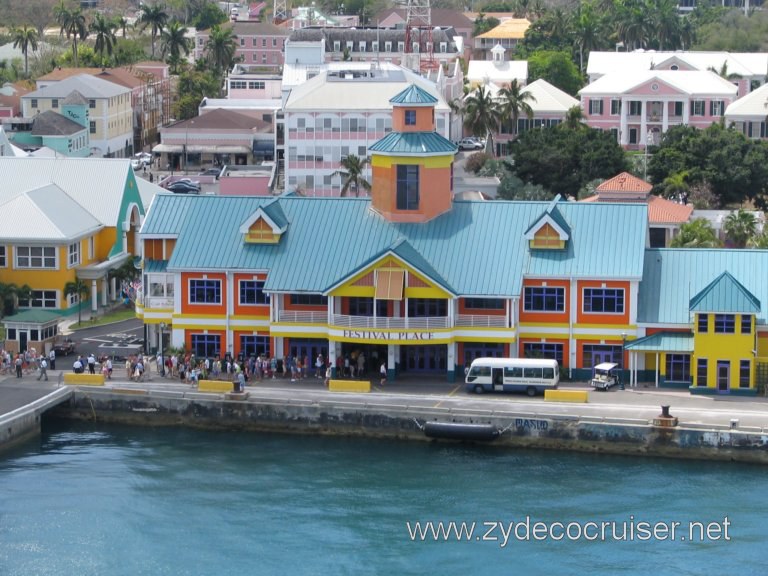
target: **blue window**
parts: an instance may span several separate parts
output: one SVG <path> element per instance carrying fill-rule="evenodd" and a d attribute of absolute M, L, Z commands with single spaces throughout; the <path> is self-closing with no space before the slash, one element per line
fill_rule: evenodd
<path fill-rule="evenodd" d="M 698 333 L 707 333 L 708 329 L 708 314 L 698 314 L 698 325 L 697 329 Z"/>
<path fill-rule="evenodd" d="M 269 295 L 263 292 L 264 282 L 262 281 L 252 281 L 240 280 L 240 305 L 248 305 L 269 304 L 270 300 Z"/>
<path fill-rule="evenodd" d="M 487 298 L 466 298 L 464 302 L 467 309 L 484 310 L 505 310 L 505 302 L 503 299 Z"/>
<path fill-rule="evenodd" d="M 523 356 L 526 358 L 534 358 L 553 359 L 557 361 L 559 365 L 563 366 L 563 345 L 558 343 L 523 343 Z"/>
<path fill-rule="evenodd" d="M 691 382 L 690 363 L 690 355 L 684 354 L 666 354 L 666 380 L 677 382 Z"/>
<path fill-rule="evenodd" d="M 624 312 L 624 289 L 588 288 L 584 288 L 584 312 L 599 313 L 613 313 L 620 314 Z"/>
<path fill-rule="evenodd" d="M 416 110 L 406 110 L 405 113 L 405 125 L 412 126 L 412 125 L 416 125 Z"/>
<path fill-rule="evenodd" d="M 262 355 L 269 357 L 270 355 L 270 340 L 269 336 L 248 335 L 240 335 L 240 352 L 244 358 Z"/>
<path fill-rule="evenodd" d="M 327 297 L 315 294 L 290 294 L 290 303 L 294 305 L 327 306 Z"/>
<path fill-rule="evenodd" d="M 735 315 L 731 314 L 715 314 L 714 331 L 715 333 L 728 334 L 735 334 Z"/>
<path fill-rule="evenodd" d="M 707 386 L 708 364 L 707 359 L 698 358 L 697 361 L 697 367 L 696 386 Z"/>
<path fill-rule="evenodd" d="M 482 357 L 489 357 L 500 358 L 505 356 L 504 351 L 504 344 L 500 343 L 470 343 L 468 342 L 463 344 L 464 360 L 465 366 L 469 366 L 474 359 Z"/>
<path fill-rule="evenodd" d="M 408 317 L 442 317 L 447 316 L 447 301 L 443 299 L 412 299 L 408 299 Z"/>
<path fill-rule="evenodd" d="M 374 308 L 374 298 L 354 297 L 349 297 L 349 315 L 354 316 L 361 316 L 372 317 Z M 376 300 L 376 317 L 388 317 L 387 301 L 385 300 Z"/>
<path fill-rule="evenodd" d="M 750 388 L 751 370 L 751 364 L 750 360 L 740 360 L 739 388 Z"/>
<path fill-rule="evenodd" d="M 397 210 L 417 210 L 419 206 L 419 165 L 397 165 Z"/>
<path fill-rule="evenodd" d="M 190 287 L 189 302 L 195 304 L 221 304 L 221 280 L 195 279 L 190 281 Z"/>
<path fill-rule="evenodd" d="M 564 312 L 564 288 L 560 287 L 549 287 L 541 286 L 539 287 L 526 287 L 524 290 L 524 310 L 532 312 Z"/>
<path fill-rule="evenodd" d="M 221 338 L 219 335 L 199 334 L 191 334 L 191 343 L 192 351 L 196 357 L 201 358 L 220 356 L 221 352 L 220 342 Z"/>
<path fill-rule="evenodd" d="M 741 315 L 741 334 L 751 334 L 752 328 L 752 317 L 749 315 Z"/>

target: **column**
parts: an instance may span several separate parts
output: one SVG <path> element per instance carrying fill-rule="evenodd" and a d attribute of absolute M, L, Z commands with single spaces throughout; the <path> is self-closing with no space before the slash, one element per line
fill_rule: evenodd
<path fill-rule="evenodd" d="M 117 290 L 116 279 L 117 278 L 113 277 L 110 279 L 111 301 L 115 302 L 117 298 Z"/>
<path fill-rule="evenodd" d="M 620 144 L 625 147 L 628 143 L 628 123 L 629 103 L 626 98 L 621 98 L 620 123 Z"/>
<path fill-rule="evenodd" d="M 338 377 L 336 371 L 336 360 L 340 354 L 340 343 L 334 341 L 328 340 L 328 357 L 327 361 L 331 368 L 332 374 L 332 378 Z"/>
<path fill-rule="evenodd" d="M 669 107 L 670 101 L 663 101 L 662 124 L 662 134 L 668 130 L 669 120 Z M 655 143 L 658 144 L 660 143 Z"/>
<path fill-rule="evenodd" d="M 683 104 L 683 124 L 688 126 L 689 122 L 690 106 L 690 102 L 688 101 L 684 101 Z"/>
<path fill-rule="evenodd" d="M 108 303 L 108 288 L 107 277 L 101 279 L 101 305 L 106 307 Z"/>
<path fill-rule="evenodd" d="M 641 104 L 641 121 L 640 134 L 639 145 L 647 145 L 647 111 L 648 101 L 642 99 Z"/>
<path fill-rule="evenodd" d="M 452 384 L 455 380 L 456 362 L 456 353 L 457 345 L 454 341 L 447 344 L 447 381 Z"/>
<path fill-rule="evenodd" d="M 92 312 L 96 312 L 98 308 L 98 295 L 97 282 L 95 279 L 91 281 L 91 308 Z"/>
<path fill-rule="evenodd" d="M 396 349 L 396 346 L 392 344 L 387 344 L 387 380 L 392 382 L 395 378 Z"/>
<path fill-rule="evenodd" d="M 277 358 L 284 358 L 285 354 L 284 345 L 284 339 L 281 337 L 274 337 L 275 346 L 275 350 L 271 351 L 271 355 Z"/>

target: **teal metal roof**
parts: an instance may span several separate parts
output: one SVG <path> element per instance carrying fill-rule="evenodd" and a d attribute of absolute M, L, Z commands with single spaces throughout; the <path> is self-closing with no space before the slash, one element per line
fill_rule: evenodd
<path fill-rule="evenodd" d="M 164 260 L 159 260 L 145 259 L 143 271 L 146 273 L 161 273 L 166 272 L 167 268 L 168 261 Z"/>
<path fill-rule="evenodd" d="M 389 102 L 393 104 L 406 105 L 418 105 L 422 106 L 427 105 L 434 105 L 438 102 L 437 98 L 427 92 L 421 88 L 413 84 L 390 99 Z"/>
<path fill-rule="evenodd" d="M 277 226 L 282 229 L 286 227 L 288 223 L 288 221 L 283 210 L 278 198 L 276 198 L 271 202 L 266 203 L 262 208 L 264 212 L 275 224 Z"/>
<path fill-rule="evenodd" d="M 3 318 L 3 323 L 14 323 L 37 324 L 45 324 L 56 321 L 57 322 L 62 319 L 61 315 L 51 311 L 45 310 L 39 310 L 29 309 L 10 316 Z"/>
<path fill-rule="evenodd" d="M 689 301 L 691 312 L 711 312 L 757 314 L 760 310 L 760 301 L 730 274 L 726 270 Z"/>
<path fill-rule="evenodd" d="M 567 202 L 557 206 L 570 224 L 573 234 L 566 250 L 530 253 L 523 232 L 549 205 L 544 202 L 454 202 L 451 210 L 424 224 L 390 223 L 371 209 L 370 199 L 281 196 L 278 200 L 289 224 L 278 244 L 245 244 L 239 230 L 243 218 L 274 198 L 257 197 L 157 195 L 141 229 L 145 235 L 175 234 L 179 236 L 168 266 L 168 271 L 269 270 L 264 289 L 273 291 L 321 293 L 362 268 L 387 251 L 393 251 L 455 294 L 495 297 L 514 296 L 520 293 L 523 275 L 558 277 L 619 278 L 641 278 L 644 248 L 647 231 L 647 207 L 643 204 L 583 203 Z"/>
<path fill-rule="evenodd" d="M 405 155 L 444 154 L 453 154 L 457 152 L 457 145 L 435 132 L 391 132 L 368 148 L 369 152 L 376 152 Z"/>
<path fill-rule="evenodd" d="M 570 238 L 571 233 L 570 226 L 557 208 L 557 204 L 562 201 L 562 197 L 558 194 L 549 204 L 546 209 L 537 220 L 533 222 L 525 232 L 527 234 L 536 228 L 537 228 L 541 221 L 547 218 L 548 215 Z"/>
<path fill-rule="evenodd" d="M 625 349 L 629 350 L 649 352 L 665 352 L 680 353 L 693 352 L 694 346 L 694 338 L 692 333 L 688 332 L 684 333 L 676 332 L 661 332 L 626 343 Z"/>
<path fill-rule="evenodd" d="M 768 284 L 765 280 L 765 271 L 768 267 L 768 251 L 745 249 L 647 249 L 645 253 L 644 275 L 639 287 L 638 310 L 638 323 L 666 323 L 689 324 L 692 320 L 689 308 L 691 300 L 711 284 L 712 280 L 726 271 L 755 299 L 754 303 L 758 306 L 758 322 L 765 323 L 768 318 Z"/>

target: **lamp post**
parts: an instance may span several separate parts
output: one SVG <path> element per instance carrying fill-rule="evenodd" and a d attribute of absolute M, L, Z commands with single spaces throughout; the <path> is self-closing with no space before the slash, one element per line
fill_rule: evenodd
<path fill-rule="evenodd" d="M 622 374 L 619 385 L 620 391 L 625 389 L 624 377 L 625 367 L 625 359 L 624 361 L 625 353 L 625 349 L 627 336 L 626 332 L 622 332 L 621 337 L 622 335 L 622 353 L 621 360 Z"/>
<path fill-rule="evenodd" d="M 165 363 L 163 357 L 163 336 L 166 325 L 163 321 L 159 325 L 160 330 L 159 337 L 159 351 L 160 365 L 160 369 L 159 369 L 161 377 L 165 377 L 164 365 Z"/>
<path fill-rule="evenodd" d="M 648 147 L 654 144 L 654 133 L 650 130 L 648 130 L 646 137 L 645 153 L 644 162 L 644 180 L 648 181 L 647 180 L 648 155 Z"/>

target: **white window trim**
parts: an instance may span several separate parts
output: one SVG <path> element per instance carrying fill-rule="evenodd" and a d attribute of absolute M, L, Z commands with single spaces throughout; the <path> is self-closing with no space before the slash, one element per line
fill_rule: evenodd
<path fill-rule="evenodd" d="M 67 269 L 70 269 L 80 265 L 82 261 L 82 257 L 81 244 L 79 240 L 67 245 Z M 76 261 L 72 263 L 72 248 L 76 246 Z"/>
<path fill-rule="evenodd" d="M 14 250 L 14 268 L 30 270 L 59 270 L 59 251 L 56 246 L 34 246 L 26 245 L 24 246 L 16 246 Z M 33 266 L 21 266 L 19 263 L 19 257 L 18 252 L 20 248 L 32 249 L 36 247 L 40 247 L 44 249 L 51 248 L 54 250 L 54 267 L 41 266 L 39 267 Z M 33 258 L 30 254 L 29 259 Z M 43 261 L 46 259 L 43 255 Z"/>
<path fill-rule="evenodd" d="M 220 306 L 223 304 L 225 295 L 223 292 L 224 287 L 223 287 L 221 279 L 200 277 L 201 278 L 189 278 L 188 281 L 187 300 L 187 304 L 193 306 Z M 219 287 L 220 301 L 212 303 L 202 302 L 193 302 L 191 298 L 192 293 L 191 284 L 192 281 L 201 281 L 199 280 L 211 281 L 219 283 Z"/>
<path fill-rule="evenodd" d="M 524 286 L 523 290 L 523 294 L 521 299 L 523 304 L 523 312 L 527 313 L 560 315 L 565 314 L 567 310 L 566 291 L 565 287 L 561 286 L 547 286 L 543 285 L 529 286 Z M 563 292 L 563 310 L 559 311 L 554 311 L 530 309 L 525 307 L 525 290 L 530 289 L 535 289 L 538 288 L 553 288 Z"/>
<path fill-rule="evenodd" d="M 7 268 L 8 266 L 8 251 L 6 246 L 4 245 L 0 245 L 0 253 L 2 253 L 2 263 L 0 263 L 0 268 Z"/>
<path fill-rule="evenodd" d="M 627 313 L 627 298 L 626 289 L 622 287 L 619 288 L 606 286 L 607 287 L 597 286 L 587 286 L 581 288 L 581 313 L 587 315 L 601 315 L 622 316 Z M 624 303 L 622 312 L 604 312 L 587 311 L 585 310 L 586 294 L 585 295 L 586 290 L 621 290 L 623 294 L 623 301 Z"/>

